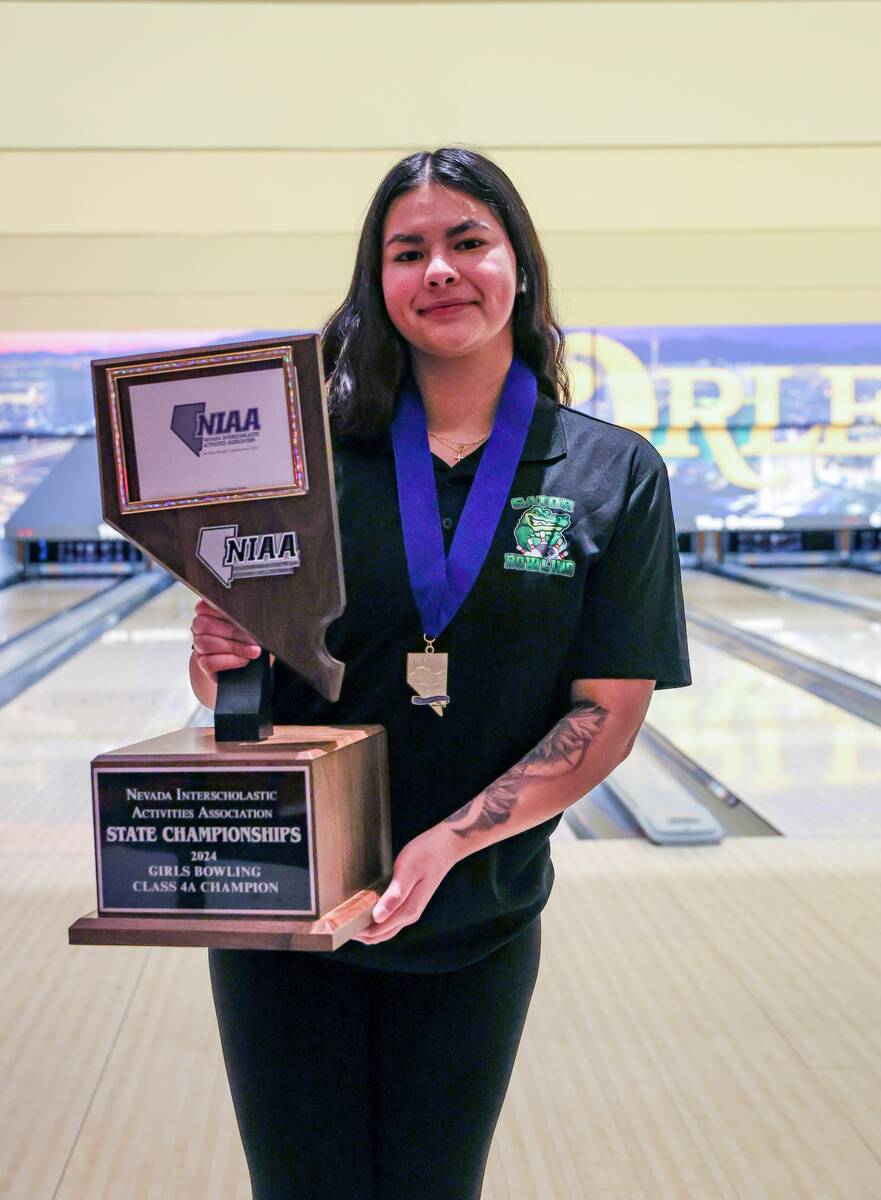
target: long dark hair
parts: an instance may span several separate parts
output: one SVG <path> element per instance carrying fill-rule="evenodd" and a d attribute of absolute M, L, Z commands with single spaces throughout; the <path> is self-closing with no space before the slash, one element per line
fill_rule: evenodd
<path fill-rule="evenodd" d="M 337 432 L 368 438 L 387 428 L 391 419 L 397 390 L 409 362 L 407 345 L 388 317 L 382 290 L 382 235 L 386 215 L 393 201 L 406 192 L 431 182 L 469 194 L 488 206 L 504 228 L 512 244 L 518 268 L 525 273 L 526 291 L 517 293 L 513 310 L 513 350 L 537 375 L 539 390 L 567 405 L 571 403 L 568 374 L 564 362 L 564 335 L 556 320 L 550 300 L 547 263 L 529 213 L 510 179 L 493 161 L 474 151 L 461 148 L 443 148 L 415 153 L 399 161 L 384 177 L 373 197 L 362 227 L 351 284 L 343 302 L 326 323 L 321 334 L 324 371 L 328 381 L 328 399 L 332 425 Z"/>

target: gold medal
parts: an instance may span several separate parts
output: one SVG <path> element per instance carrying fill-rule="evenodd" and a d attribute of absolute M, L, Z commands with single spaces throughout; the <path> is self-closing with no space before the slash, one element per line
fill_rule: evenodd
<path fill-rule="evenodd" d="M 449 697 L 446 693 L 447 683 L 448 654 L 435 652 L 433 644 L 434 640 L 423 634 L 426 645 L 425 651 L 421 653 L 407 653 L 407 683 L 417 694 L 410 699 L 414 705 L 429 705 L 437 715 L 442 716 L 444 708 L 449 702 Z"/>

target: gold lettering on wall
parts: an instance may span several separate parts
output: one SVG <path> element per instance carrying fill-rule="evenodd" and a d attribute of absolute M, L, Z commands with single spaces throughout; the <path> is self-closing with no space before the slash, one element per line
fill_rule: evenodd
<path fill-rule="evenodd" d="M 823 366 L 819 371 L 830 382 L 830 424 L 823 437 L 821 452 L 826 455 L 849 455 L 873 457 L 881 454 L 881 437 L 851 436 L 851 429 L 863 434 L 866 429 L 877 429 L 881 436 L 881 386 L 869 398 L 856 396 L 856 386 L 859 381 L 881 383 L 881 368 L 858 366 Z"/>
<path fill-rule="evenodd" d="M 601 386 L 609 402 L 613 421 L 649 437 L 660 425 L 658 390 L 663 389 L 670 410 L 660 450 L 667 461 L 697 459 L 702 451 L 694 435 L 699 430 L 720 473 L 728 482 L 745 489 L 785 485 L 789 480 L 785 464 L 775 463 L 779 470 L 769 477 L 767 460 L 881 455 L 881 365 L 750 365 L 736 368 L 705 366 L 646 366 L 631 349 L 607 335 L 578 332 L 567 335 L 567 363 L 575 405 L 587 406 Z M 802 429 L 781 419 L 781 386 L 796 376 L 810 371 L 828 384 L 828 421 Z M 871 396 L 857 393 L 857 386 L 878 383 Z M 749 459 L 766 459 L 762 476 L 750 463 Z"/>

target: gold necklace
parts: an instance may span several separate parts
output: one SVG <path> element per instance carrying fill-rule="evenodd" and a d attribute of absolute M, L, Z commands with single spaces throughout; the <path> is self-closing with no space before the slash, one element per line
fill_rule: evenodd
<path fill-rule="evenodd" d="M 486 441 L 491 437 L 489 433 L 480 438 L 470 442 L 462 442 L 449 439 L 441 435 L 429 431 L 429 436 L 454 450 L 457 455 L 456 464 L 460 462 L 466 450 L 472 450 L 476 448 Z"/>

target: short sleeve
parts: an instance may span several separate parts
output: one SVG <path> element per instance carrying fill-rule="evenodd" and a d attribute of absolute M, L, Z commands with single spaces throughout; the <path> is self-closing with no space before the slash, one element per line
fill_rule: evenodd
<path fill-rule="evenodd" d="M 582 623 L 576 641 L 573 678 L 640 678 L 656 680 L 656 690 L 690 685 L 691 681 L 679 558 L 666 464 L 650 443 L 636 456 L 628 493 L 605 550 L 588 570 Z"/>

